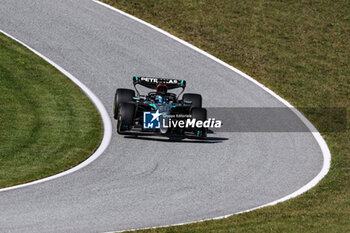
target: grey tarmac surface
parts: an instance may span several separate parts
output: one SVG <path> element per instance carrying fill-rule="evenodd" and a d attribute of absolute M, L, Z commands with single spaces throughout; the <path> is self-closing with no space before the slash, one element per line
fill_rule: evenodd
<path fill-rule="evenodd" d="M 217 143 L 183 142 L 171 142 L 161 139 L 135 139 L 117 135 L 114 122 L 113 138 L 105 153 L 88 166 L 74 173 L 52 181 L 10 191 L 0 192 L 0 232 L 101 232 L 181 223 L 220 216 L 256 207 L 283 197 L 299 189 L 317 175 L 321 169 L 323 161 L 321 150 L 310 132 L 221 132 L 210 136 L 228 140 L 213 140 Z M 131 76 L 138 75 L 186 79 L 189 92 L 202 93 L 206 107 L 284 107 L 281 103 L 261 88 L 225 67 L 156 31 L 89 0 L 59 0 L 55 1 L 39 0 L 24 1 L 16 0 L 0 0 L 0 28 L 43 54 L 61 66 L 80 80 L 100 98 L 112 116 L 113 96 L 117 87 L 132 87 Z"/>

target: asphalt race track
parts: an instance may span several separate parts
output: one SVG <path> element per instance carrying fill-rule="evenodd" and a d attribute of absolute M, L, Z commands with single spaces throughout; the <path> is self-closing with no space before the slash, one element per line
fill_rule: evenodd
<path fill-rule="evenodd" d="M 0 232 L 102 232 L 182 223 L 221 216 L 253 208 L 276 200 L 296 191 L 313 179 L 322 170 L 323 158 L 320 147 L 310 132 L 222 132 L 209 135 L 213 139 L 206 142 L 173 142 L 157 138 L 133 138 L 116 135 L 116 123 L 113 119 L 113 135 L 110 145 L 99 158 L 81 170 L 55 180 L 8 191 L 0 192 Z M 282 103 L 255 84 L 224 66 L 170 38 L 142 24 L 89 0 L 59 0 L 55 1 L 39 0 L 24 1 L 16 0 L 0 0 L 0 29 L 29 45 L 71 73 L 93 91 L 103 103 L 112 117 L 112 106 L 115 89 L 119 87 L 132 88 L 132 75 L 155 76 L 187 80 L 187 92 L 202 93 L 205 107 L 285 107 Z"/>

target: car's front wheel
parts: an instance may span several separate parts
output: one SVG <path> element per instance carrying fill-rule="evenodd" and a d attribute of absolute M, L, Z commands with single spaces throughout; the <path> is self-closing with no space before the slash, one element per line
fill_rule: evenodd
<path fill-rule="evenodd" d="M 196 121 L 201 120 L 199 121 L 203 121 L 203 122 L 207 120 L 207 110 L 204 108 L 192 108 L 191 113 L 192 119 L 196 119 Z M 193 131 L 196 137 L 201 138 L 206 138 L 208 129 L 204 127 L 194 127 Z"/>

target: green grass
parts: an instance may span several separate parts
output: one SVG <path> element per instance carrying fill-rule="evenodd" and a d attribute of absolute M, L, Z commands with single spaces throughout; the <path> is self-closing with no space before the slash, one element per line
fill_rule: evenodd
<path fill-rule="evenodd" d="M 99 114 L 91 102 L 75 84 L 49 64 L 21 45 L 0 33 L 0 188 L 23 183 L 49 176 L 68 169 L 87 159 L 95 150 L 99 144 L 102 137 L 102 126 Z"/>
<path fill-rule="evenodd" d="M 302 110 L 311 107 L 345 107 L 349 112 L 350 104 L 350 0 L 331 1 L 320 0 L 310 1 L 276 1 L 268 0 L 246 1 L 218 0 L 170 0 L 166 1 L 148 0 L 103 0 L 106 2 L 159 27 L 195 45 L 247 73 Z M 233 216 L 223 220 L 212 221 L 175 227 L 146 230 L 140 232 L 350 232 L 350 131 L 348 126 L 341 132 L 326 132 L 322 133 L 331 151 L 332 161 L 330 172 L 315 188 L 296 198 L 272 207 L 265 208 L 248 213 Z M 305 115 L 317 126 L 320 122 L 321 116 L 304 111 Z M 346 120 L 349 122 L 349 113 Z"/>

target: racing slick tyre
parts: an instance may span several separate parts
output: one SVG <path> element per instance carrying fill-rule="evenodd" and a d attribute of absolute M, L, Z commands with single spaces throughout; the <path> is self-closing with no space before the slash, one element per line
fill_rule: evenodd
<path fill-rule="evenodd" d="M 118 116 L 119 106 L 122 102 L 123 103 L 131 102 L 133 98 L 134 96 L 135 98 L 135 91 L 130 89 L 124 89 L 120 88 L 116 90 L 116 92 L 114 102 L 114 118 L 117 119 L 118 119 Z"/>
<path fill-rule="evenodd" d="M 183 95 L 183 102 L 187 101 L 191 101 L 192 102 L 191 106 L 197 108 L 201 108 L 202 106 L 202 96 L 200 94 L 186 93 L 184 94 Z"/>
<path fill-rule="evenodd" d="M 118 119 L 117 128 L 117 132 L 120 134 L 125 134 L 126 131 L 130 130 L 133 124 L 134 124 L 135 106 L 133 103 L 120 103 L 119 106 Z"/>
<path fill-rule="evenodd" d="M 204 108 L 192 108 L 191 112 L 192 118 L 193 119 L 199 120 L 203 121 L 203 122 L 207 120 L 207 110 Z M 203 127 L 199 128 L 194 127 L 194 133 L 197 137 L 202 138 L 206 138 L 208 129 Z"/>

